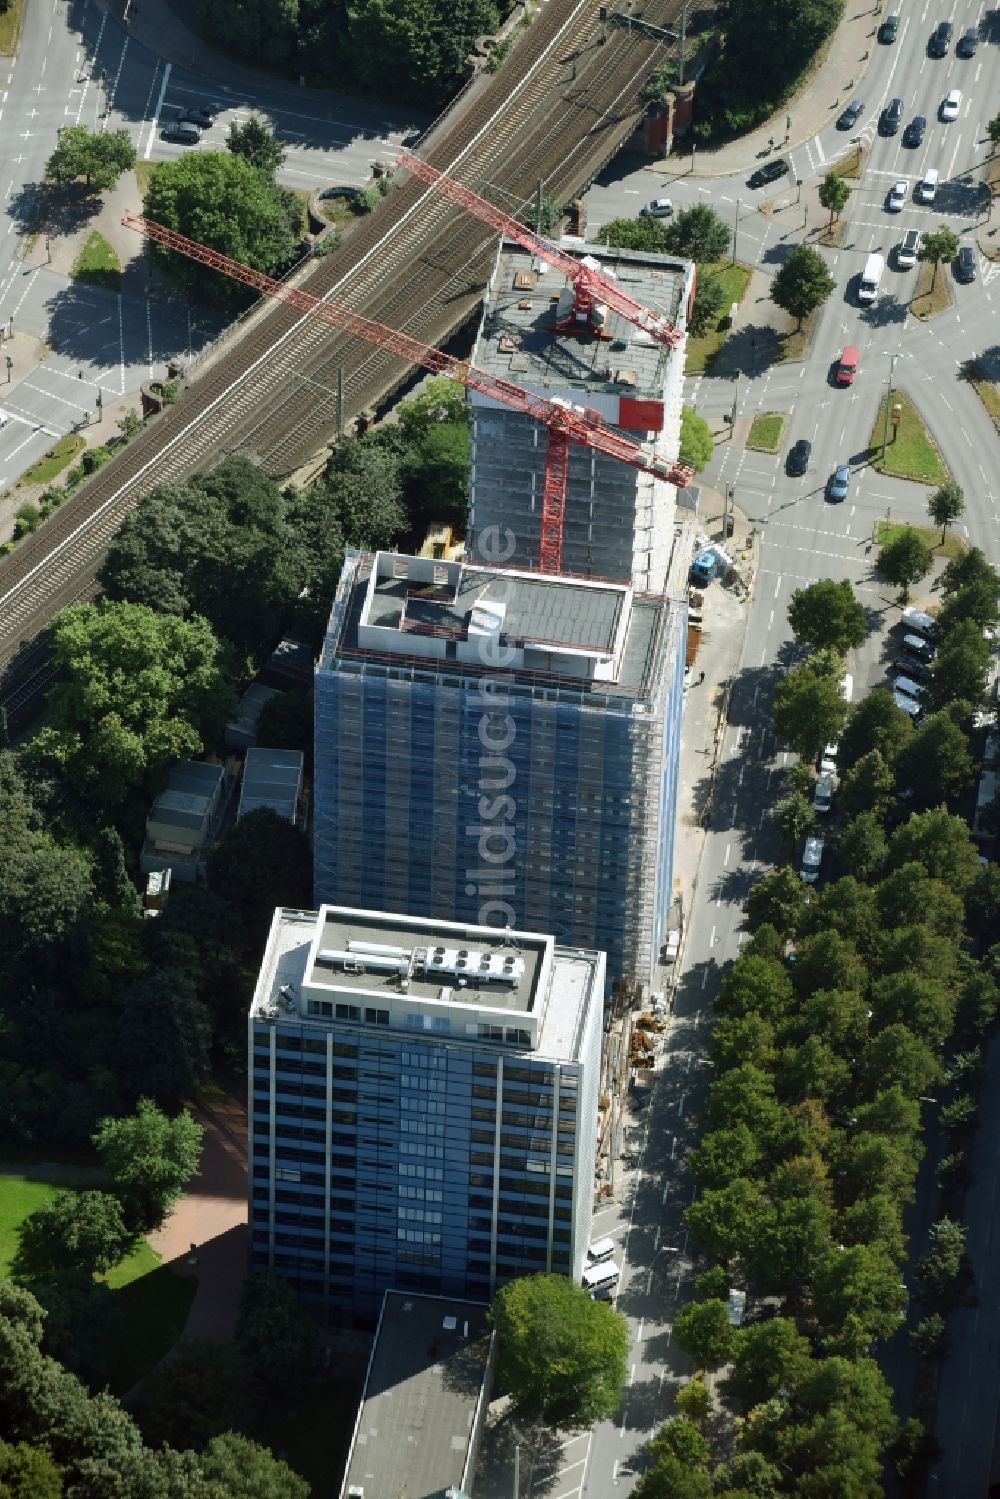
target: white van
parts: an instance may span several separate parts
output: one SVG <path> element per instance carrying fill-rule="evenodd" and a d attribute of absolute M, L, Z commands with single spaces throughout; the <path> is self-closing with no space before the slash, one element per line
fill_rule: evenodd
<path fill-rule="evenodd" d="M 849 673 L 844 673 L 840 680 L 838 690 L 843 701 L 849 704 L 852 702 L 853 692 L 853 676 Z"/>
<path fill-rule="evenodd" d="M 905 633 L 913 633 L 930 640 L 934 638 L 937 632 L 937 624 L 933 617 L 928 614 L 913 607 L 908 607 L 903 610 L 900 622 Z"/>
<path fill-rule="evenodd" d="M 813 804 L 815 811 L 819 814 L 826 814 L 831 811 L 833 798 L 836 785 L 836 778 L 831 772 L 819 776 L 815 787 Z"/>
<path fill-rule="evenodd" d="M 869 304 L 876 300 L 885 264 L 884 257 L 877 253 L 870 253 L 867 258 L 864 269 L 861 276 L 858 294 L 858 299 L 861 304 Z"/>
<path fill-rule="evenodd" d="M 594 1240 L 588 1247 L 587 1254 L 591 1264 L 596 1264 L 611 1258 L 615 1249 L 615 1241 L 609 1236 Z"/>
<path fill-rule="evenodd" d="M 817 882 L 824 849 L 824 839 L 817 837 L 807 837 L 805 843 L 800 871 L 800 877 L 805 883 L 812 884 Z"/>
<path fill-rule="evenodd" d="M 918 183 L 915 190 L 915 198 L 924 203 L 930 203 L 934 201 L 939 181 L 939 170 L 933 168 L 928 170 L 923 178 Z"/>
<path fill-rule="evenodd" d="M 608 1289 L 616 1285 L 620 1277 L 620 1269 L 614 1261 L 606 1261 L 600 1264 L 590 1266 L 582 1272 L 582 1283 L 585 1288 L 593 1293 Z"/>

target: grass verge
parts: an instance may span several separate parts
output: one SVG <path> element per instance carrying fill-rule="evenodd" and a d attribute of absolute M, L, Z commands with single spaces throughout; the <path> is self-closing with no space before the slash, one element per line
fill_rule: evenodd
<path fill-rule="evenodd" d="M 70 273 L 72 277 L 117 292 L 121 284 L 121 265 L 114 247 L 95 229 L 89 234 L 74 263 Z"/>
<path fill-rule="evenodd" d="M 814 334 L 816 319 L 818 314 L 818 310 L 804 318 L 800 327 L 793 327 L 781 336 L 774 363 L 803 362 L 810 351 Z"/>
<path fill-rule="evenodd" d="M 828 248 L 838 248 L 843 245 L 847 225 L 845 220 L 837 219 L 831 224 L 827 224 L 816 236 L 816 243 Z"/>
<path fill-rule="evenodd" d="M 914 481 L 939 485 L 950 479 L 951 475 L 930 432 L 904 390 L 893 390 L 888 397 L 883 396 L 869 437 L 870 465 L 876 471 Z M 889 440 L 883 456 L 882 447 L 887 399 L 901 408 L 895 441 L 892 436 L 892 423 L 890 418 Z"/>
<path fill-rule="evenodd" d="M 20 484 L 47 484 L 67 467 L 86 446 L 85 440 L 80 434 L 73 433 L 65 435 L 27 471 L 21 477 Z"/>
<path fill-rule="evenodd" d="M 729 309 L 732 304 L 742 302 L 753 270 L 750 266 L 740 262 L 732 263 L 726 261 L 706 264 L 698 267 L 700 273 L 708 273 L 717 276 L 723 288 L 725 311 L 714 328 L 704 335 L 687 339 L 686 373 L 700 373 L 707 369 L 724 341 L 730 328 Z"/>
<path fill-rule="evenodd" d="M 867 151 L 858 145 L 832 166 L 828 169 L 835 177 L 842 178 L 858 179 L 862 177 L 867 156 Z"/>
<path fill-rule="evenodd" d="M 781 444 L 786 418 L 785 413 L 763 412 L 757 414 L 753 419 L 746 446 L 752 449 L 769 453 L 776 453 Z"/>
<path fill-rule="evenodd" d="M 325 1499 L 330 1493 L 330 1475 L 339 1472 L 355 1417 L 359 1392 L 353 1383 L 334 1378 L 317 1383 L 302 1383 L 289 1392 L 287 1406 L 281 1401 L 276 1402 L 263 1433 L 263 1440 L 309 1482 L 314 1499 Z"/>
<path fill-rule="evenodd" d="M 920 263 L 919 268 L 918 281 L 909 308 L 913 315 L 926 320 L 952 306 L 952 293 L 947 274 L 942 264 L 938 266 L 936 281 L 934 275 L 935 267 L 930 263 Z"/>
<path fill-rule="evenodd" d="M 963 376 L 974 389 L 996 429 L 1000 432 L 1000 391 L 994 381 L 988 378 L 983 367 L 974 361 L 969 361 L 963 369 Z"/>
<path fill-rule="evenodd" d="M 157 162 L 145 160 L 138 160 L 133 169 L 136 180 L 140 198 L 144 197 L 156 168 Z"/>
<path fill-rule="evenodd" d="M 11 0 L 9 7 L 4 13 L 0 14 L 0 56 L 11 56 L 16 53 L 21 24 L 23 5 L 23 0 Z"/>
<path fill-rule="evenodd" d="M 951 531 L 946 532 L 944 543 L 942 545 L 940 528 L 935 527 L 912 526 L 906 523 L 898 523 L 882 520 L 877 523 L 876 541 L 879 546 L 885 546 L 896 540 L 899 535 L 908 530 L 915 530 L 926 543 L 936 557 L 952 560 L 967 550 L 968 544 L 963 538 Z"/>

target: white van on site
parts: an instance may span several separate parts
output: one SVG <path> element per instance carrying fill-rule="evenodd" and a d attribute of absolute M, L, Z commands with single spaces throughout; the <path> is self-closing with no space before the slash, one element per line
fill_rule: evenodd
<path fill-rule="evenodd" d="M 861 275 L 858 293 L 858 301 L 863 304 L 869 304 L 876 300 L 882 275 L 885 267 L 885 261 L 883 255 L 876 253 L 872 253 L 867 256 L 864 269 Z"/>
<path fill-rule="evenodd" d="M 913 607 L 908 607 L 903 610 L 900 622 L 905 633 L 913 633 L 928 639 L 933 639 L 937 632 L 937 624 L 933 617 L 928 614 Z"/>
<path fill-rule="evenodd" d="M 615 1286 L 620 1278 L 620 1269 L 614 1261 L 606 1261 L 590 1266 L 582 1272 L 582 1285 L 592 1293 L 603 1291 Z"/>
<path fill-rule="evenodd" d="M 932 203 L 935 198 L 940 176 L 938 169 L 931 168 L 927 171 L 924 176 L 918 183 L 915 190 L 915 198 L 924 203 Z"/>
<path fill-rule="evenodd" d="M 597 1264 L 611 1258 L 615 1249 L 615 1241 L 609 1236 L 594 1240 L 588 1247 L 587 1254 L 591 1265 Z"/>
<path fill-rule="evenodd" d="M 813 802 L 814 810 L 819 814 L 826 814 L 831 811 L 834 793 L 836 788 L 836 776 L 831 773 L 826 773 L 819 776 L 816 783 Z"/>
<path fill-rule="evenodd" d="M 824 839 L 817 837 L 806 837 L 802 860 L 799 872 L 801 878 L 805 883 L 812 884 L 817 882 L 824 849 Z"/>
<path fill-rule="evenodd" d="M 849 673 L 844 673 L 839 682 L 838 691 L 843 701 L 849 704 L 852 702 L 853 694 L 853 676 Z"/>

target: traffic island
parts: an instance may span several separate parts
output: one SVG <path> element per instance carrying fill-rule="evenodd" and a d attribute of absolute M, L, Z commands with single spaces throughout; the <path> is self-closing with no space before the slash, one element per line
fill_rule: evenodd
<path fill-rule="evenodd" d="M 817 311 L 809 314 L 796 326 L 789 326 L 779 337 L 774 363 L 801 362 L 806 360 L 811 350 L 817 317 Z M 789 319 L 790 325 L 794 321 Z"/>
<path fill-rule="evenodd" d="M 916 533 L 927 546 L 935 559 L 952 560 L 968 550 L 968 544 L 961 536 L 950 530 L 946 532 L 943 543 L 941 536 L 941 528 L 937 526 L 925 527 L 902 522 L 898 523 L 885 520 L 876 522 L 874 541 L 880 547 L 884 547 L 896 541 L 902 533 L 911 531 Z"/>
<path fill-rule="evenodd" d="M 787 419 L 786 414 L 775 412 L 761 412 L 754 416 L 746 442 L 746 448 L 771 454 L 779 452 L 783 439 L 785 424 Z"/>
<path fill-rule="evenodd" d="M 1000 391 L 995 380 L 990 377 L 985 367 L 977 360 L 967 360 L 961 368 L 959 377 L 971 385 L 991 419 L 996 430 L 1000 433 Z"/>
<path fill-rule="evenodd" d="M 893 390 L 881 401 L 868 442 L 869 466 L 880 473 L 917 482 L 939 486 L 950 480 L 952 476 L 929 430 L 904 390 Z M 889 403 L 887 423 L 887 398 Z"/>
<path fill-rule="evenodd" d="M 731 308 L 742 303 L 751 277 L 753 267 L 738 261 L 734 263 L 726 261 L 705 264 L 698 267 L 699 275 L 707 275 L 718 281 L 723 289 L 722 305 L 724 312 L 704 335 L 687 338 L 685 372 L 690 375 L 708 371 L 732 328 Z"/>
<path fill-rule="evenodd" d="M 946 275 L 942 273 L 941 266 L 928 262 L 920 264 L 917 283 L 914 295 L 909 305 L 909 310 L 915 316 L 925 320 L 937 315 L 951 307 L 953 300 L 951 288 Z"/>

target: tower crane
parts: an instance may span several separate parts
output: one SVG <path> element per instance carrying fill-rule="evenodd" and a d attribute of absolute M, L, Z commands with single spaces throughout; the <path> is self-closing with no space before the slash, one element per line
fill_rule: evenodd
<path fill-rule="evenodd" d="M 434 188 L 450 201 L 566 274 L 575 289 L 574 307 L 571 317 L 557 326 L 559 330 L 600 335 L 593 321 L 594 303 L 604 302 L 658 342 L 676 348 L 683 342 L 685 334 L 662 315 L 651 310 L 625 292 L 591 257 L 581 259 L 566 252 L 549 239 L 530 229 L 471 189 L 434 167 L 410 150 L 401 147 L 396 162 L 416 177 Z"/>
<path fill-rule="evenodd" d="M 692 477 L 692 469 L 667 462 L 607 425 L 598 411 L 528 391 L 504 378 L 479 369 L 331 299 L 320 298 L 298 287 L 290 286 L 141 215 L 126 213 L 121 222 L 152 240 L 247 285 L 253 289 L 435 373 L 449 377 L 547 426 L 548 432 L 542 510 L 539 566 L 542 572 L 560 572 L 569 443 L 576 442 L 665 481 L 683 486 Z"/>

